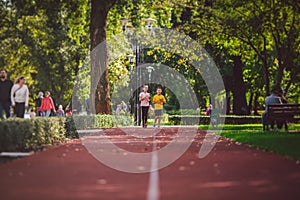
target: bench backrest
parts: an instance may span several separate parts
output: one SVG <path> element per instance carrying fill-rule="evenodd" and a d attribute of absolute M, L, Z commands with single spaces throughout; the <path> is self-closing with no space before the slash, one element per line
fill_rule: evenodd
<path fill-rule="evenodd" d="M 278 119 L 286 119 L 284 120 L 293 119 L 295 115 L 300 115 L 300 104 L 273 104 L 267 106 L 268 112 L 268 114 L 269 118 Z"/>

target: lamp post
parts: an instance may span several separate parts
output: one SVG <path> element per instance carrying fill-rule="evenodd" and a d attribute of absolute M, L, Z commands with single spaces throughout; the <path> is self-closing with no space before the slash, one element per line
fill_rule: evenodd
<path fill-rule="evenodd" d="M 129 63 L 130 63 L 130 81 L 132 77 L 132 67 L 135 60 L 135 56 L 131 54 L 129 55 L 127 55 Z M 130 85 L 130 90 L 132 93 L 132 88 Z"/>
<path fill-rule="evenodd" d="M 151 75 L 152 71 L 156 70 L 153 68 L 155 67 L 149 66 L 147 67 L 146 68 L 149 74 L 149 85 L 150 87 L 151 79 Z"/>
<path fill-rule="evenodd" d="M 148 18 L 143 20 L 146 22 L 146 27 L 148 31 L 151 31 L 153 27 L 153 25 L 156 21 L 156 20 L 152 18 Z"/>
<path fill-rule="evenodd" d="M 135 56 L 131 54 L 129 55 L 127 55 L 129 63 L 130 63 L 130 80 L 132 80 L 132 74 L 133 70 L 132 68 L 135 60 Z M 131 93 L 130 98 L 130 103 L 132 109 L 132 102 L 131 100 L 133 99 L 132 97 L 134 97 L 134 95 L 131 97 L 131 96 L 133 93 L 132 83 L 130 83 L 130 95 Z M 135 113 L 135 109 L 134 108 L 133 112 L 131 108 L 130 111 L 131 115 L 133 113 Z M 136 103 L 135 101 L 134 104 L 133 109 Z"/>
<path fill-rule="evenodd" d="M 133 55 L 128 55 L 128 59 L 131 64 L 135 62 L 135 68 L 136 84 L 137 88 L 134 95 L 134 124 L 135 126 L 139 126 L 141 122 L 141 112 L 139 102 L 139 91 L 138 89 L 142 82 L 141 78 L 142 72 L 138 70 L 138 63 L 142 61 L 140 57 L 140 50 L 143 49 L 139 46 L 137 38 L 133 38 L 132 51 L 133 49 Z M 128 26 L 129 19 L 123 17 L 118 21 L 120 21 L 122 26 L 122 30 L 125 32 L 127 30 L 131 30 L 134 28 L 130 26 Z M 153 23 L 157 21 L 156 20 L 151 18 L 144 19 L 145 23 L 146 21 L 146 27 L 148 31 L 151 31 L 153 27 Z M 149 84 L 150 82 L 152 69 L 151 68 L 151 72 L 147 71 L 150 73 L 149 78 Z M 131 94 L 132 92 L 132 87 L 131 89 Z M 152 68 L 154 68 L 150 66 L 148 66 Z"/>
<path fill-rule="evenodd" d="M 119 21 L 120 21 L 122 26 L 122 30 L 125 31 L 126 30 L 126 26 L 129 21 L 129 19 L 127 18 L 122 17 Z"/>

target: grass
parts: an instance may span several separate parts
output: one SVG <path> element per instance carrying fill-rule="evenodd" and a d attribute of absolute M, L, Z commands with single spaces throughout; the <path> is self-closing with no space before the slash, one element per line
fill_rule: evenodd
<path fill-rule="evenodd" d="M 289 127 L 290 132 L 280 131 L 262 131 L 262 124 L 248 124 L 244 125 L 224 125 L 223 130 L 221 136 L 232 139 L 238 142 L 251 145 L 252 146 L 257 147 L 261 149 L 291 158 L 291 159 L 300 160 L 300 124 L 290 124 Z M 198 127 L 207 131 L 209 125 L 202 125 Z"/>

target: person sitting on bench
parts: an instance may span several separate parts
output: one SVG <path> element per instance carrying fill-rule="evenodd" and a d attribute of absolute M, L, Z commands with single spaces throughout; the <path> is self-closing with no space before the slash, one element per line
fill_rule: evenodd
<path fill-rule="evenodd" d="M 280 94 L 281 88 L 277 86 L 274 86 L 272 90 L 272 94 L 266 97 L 265 103 L 266 107 L 265 111 L 262 117 L 263 124 L 264 126 L 268 124 L 267 113 L 268 115 L 268 105 L 275 104 L 282 104 L 281 97 L 280 99 Z M 270 122 L 271 128 L 272 131 L 274 129 L 274 125 L 276 123 L 273 121 Z"/>
<path fill-rule="evenodd" d="M 285 96 L 286 94 L 286 92 L 282 89 L 280 88 L 279 92 L 279 96 L 281 100 L 282 104 L 287 104 L 288 102 Z M 280 120 L 276 122 L 278 130 L 279 128 L 280 130 L 283 126 L 284 124 L 286 131 L 288 128 L 287 121 L 285 120 Z"/>

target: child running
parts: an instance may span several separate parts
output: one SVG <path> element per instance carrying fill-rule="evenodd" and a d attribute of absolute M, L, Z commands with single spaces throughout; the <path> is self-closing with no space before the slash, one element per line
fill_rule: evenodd
<path fill-rule="evenodd" d="M 139 99 L 141 103 L 140 106 L 141 104 L 142 112 L 142 116 L 143 128 L 147 128 L 147 123 L 148 113 L 149 107 L 150 95 L 147 91 L 148 91 L 148 85 L 144 85 L 143 88 L 143 93 L 142 91 L 139 95 Z"/>
<path fill-rule="evenodd" d="M 163 104 L 167 103 L 166 102 L 166 101 L 165 97 L 161 94 L 162 92 L 162 88 L 160 87 L 158 87 L 156 92 L 158 93 L 153 97 L 154 110 L 155 114 L 154 128 L 155 127 L 157 122 L 157 127 L 160 128 L 161 114 L 162 116 Z"/>

